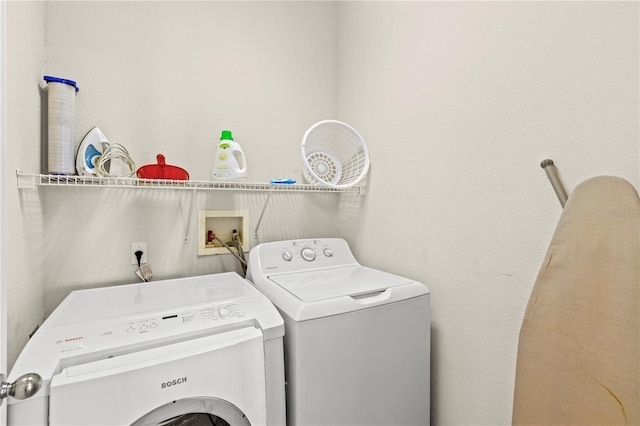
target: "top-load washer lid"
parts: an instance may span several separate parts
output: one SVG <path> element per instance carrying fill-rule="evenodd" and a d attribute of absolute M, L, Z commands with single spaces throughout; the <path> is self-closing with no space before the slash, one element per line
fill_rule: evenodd
<path fill-rule="evenodd" d="M 269 279 L 302 301 L 313 302 L 348 296 L 354 298 L 364 298 L 375 293 L 384 291 L 389 288 L 411 283 L 409 279 L 361 266 L 351 266 L 339 268 L 328 269 L 282 275 L 270 276 Z"/>
<path fill-rule="evenodd" d="M 324 238 L 273 242 L 256 245 L 250 252 L 249 259 L 248 279 L 279 308 L 281 312 L 296 321 L 302 321 L 346 313 L 404 300 L 429 294 L 428 288 L 421 283 L 399 276 L 360 265 L 353 256 L 345 240 L 337 238 Z"/>
<path fill-rule="evenodd" d="M 256 279 L 255 284 L 281 311 L 296 321 L 302 321 L 347 313 L 430 294 L 427 287 L 416 281 L 359 265 L 337 268 L 268 276 L 264 279 Z"/>

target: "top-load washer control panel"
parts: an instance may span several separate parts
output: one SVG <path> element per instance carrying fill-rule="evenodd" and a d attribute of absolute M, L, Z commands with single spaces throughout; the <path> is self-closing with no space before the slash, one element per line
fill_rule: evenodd
<path fill-rule="evenodd" d="M 274 242 L 261 244 L 257 247 L 258 253 L 254 253 L 254 261 L 259 262 L 261 272 L 265 275 L 270 275 L 274 273 L 287 273 L 354 265 L 358 264 L 345 241 L 337 238 L 327 238 L 325 239 L 305 239 Z"/>
<path fill-rule="evenodd" d="M 316 250 L 311 247 L 304 247 L 299 250 L 299 254 L 301 258 L 309 262 L 312 262 L 316 260 L 317 256 Z M 283 261 L 291 262 L 292 261 L 297 250 L 285 249 L 282 254 Z M 330 248 L 321 248 L 322 254 L 326 257 L 333 257 L 333 250 Z"/>

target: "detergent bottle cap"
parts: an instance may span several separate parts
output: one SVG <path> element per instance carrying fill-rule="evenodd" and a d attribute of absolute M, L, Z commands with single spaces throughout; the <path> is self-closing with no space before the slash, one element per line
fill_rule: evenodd
<path fill-rule="evenodd" d="M 220 140 L 229 140 L 233 141 L 232 132 L 228 130 L 223 130 L 221 135 Z"/>

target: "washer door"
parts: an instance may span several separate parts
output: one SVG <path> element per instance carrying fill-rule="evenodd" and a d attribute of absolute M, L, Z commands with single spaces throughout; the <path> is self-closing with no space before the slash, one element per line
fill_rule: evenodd
<path fill-rule="evenodd" d="M 130 426 L 182 426 L 186 425 L 197 426 L 251 426 L 245 415 L 234 405 L 222 400 L 214 398 L 188 398 L 169 403 L 152 411 L 136 421 Z"/>
<path fill-rule="evenodd" d="M 231 425 L 266 424 L 266 391 L 263 336 L 260 330 L 252 326 L 231 330 L 226 330 L 221 333 L 129 353 L 65 368 L 51 380 L 49 400 L 49 426 L 89 425 L 127 425 L 144 420 L 158 409 L 161 413 L 156 424 L 183 414 L 200 412 L 223 417 L 237 410 L 249 420 L 235 421 L 232 413 L 225 421 Z M 167 406 L 176 407 L 173 413 Z"/>

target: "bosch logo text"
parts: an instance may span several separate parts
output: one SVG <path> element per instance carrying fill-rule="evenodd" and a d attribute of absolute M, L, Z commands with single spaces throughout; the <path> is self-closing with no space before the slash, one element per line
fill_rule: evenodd
<path fill-rule="evenodd" d="M 161 387 L 162 389 L 174 386 L 188 382 L 187 381 L 187 376 L 180 378 L 161 383 Z"/>

